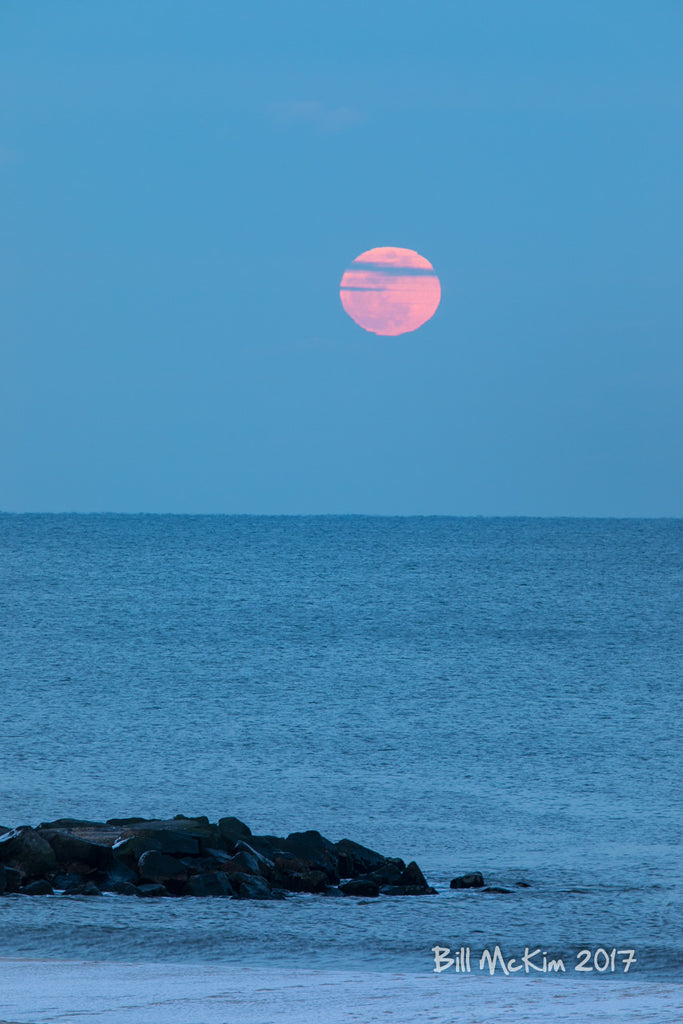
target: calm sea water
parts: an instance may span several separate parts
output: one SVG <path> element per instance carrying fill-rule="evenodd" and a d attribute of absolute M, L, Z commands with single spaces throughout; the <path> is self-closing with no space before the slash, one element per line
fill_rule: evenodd
<path fill-rule="evenodd" d="M 670 978 L 683 976 L 683 873 L 680 859 L 682 599 L 682 521 L 320 517 L 1 515 L 0 520 L 0 823 L 9 826 L 69 815 L 98 819 L 119 815 L 237 815 L 255 831 L 279 834 L 315 827 L 335 841 L 346 836 L 420 864 L 441 893 L 435 897 L 365 901 L 304 896 L 273 904 L 215 900 L 147 901 L 121 898 L 13 897 L 1 900 L 2 955 L 105 959 L 219 961 L 346 969 L 431 971 L 434 944 L 478 950 L 499 943 L 513 955 L 530 944 L 573 961 L 579 948 L 636 948 L 639 973 Z M 514 888 L 512 895 L 449 891 L 451 876 L 480 869 L 490 884 Z"/>

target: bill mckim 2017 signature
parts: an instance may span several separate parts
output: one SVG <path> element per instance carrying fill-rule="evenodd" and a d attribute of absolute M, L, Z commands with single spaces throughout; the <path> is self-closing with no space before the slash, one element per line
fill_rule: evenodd
<path fill-rule="evenodd" d="M 515 956 L 507 956 L 497 944 L 493 949 L 485 948 L 477 959 L 475 954 L 474 965 L 481 971 L 488 971 L 491 976 L 497 972 L 510 976 L 519 973 L 566 973 L 567 967 L 563 958 L 550 956 L 542 947 L 533 948 L 526 946 L 523 953 Z M 582 972 L 613 973 L 627 973 L 632 965 L 637 962 L 635 949 L 600 948 L 594 949 L 581 949 L 575 955 L 576 963 L 568 965 L 570 970 Z M 472 973 L 472 954 L 470 946 L 462 946 L 451 955 L 451 948 L 437 945 L 431 949 L 434 956 L 434 972 L 440 973 L 451 968 L 457 973 Z"/>

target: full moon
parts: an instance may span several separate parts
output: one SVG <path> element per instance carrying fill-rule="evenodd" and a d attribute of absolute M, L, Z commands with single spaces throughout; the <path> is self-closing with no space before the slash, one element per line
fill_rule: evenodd
<path fill-rule="evenodd" d="M 356 257 L 344 273 L 340 285 L 340 296 L 344 310 L 362 328 L 377 335 L 394 336 L 416 330 L 432 317 L 439 305 L 441 294 L 440 282 L 430 262 L 414 250 L 396 247 L 377 247 L 366 251 Z"/>

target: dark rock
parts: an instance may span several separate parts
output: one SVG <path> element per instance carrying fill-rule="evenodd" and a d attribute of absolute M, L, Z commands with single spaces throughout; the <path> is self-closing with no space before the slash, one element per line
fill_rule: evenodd
<path fill-rule="evenodd" d="M 329 887 L 329 876 L 323 871 L 316 869 L 310 869 L 290 880 L 290 884 L 287 888 L 293 889 L 293 891 L 299 891 L 313 893 L 319 893 L 326 892 Z M 296 883 L 296 888 L 291 884 L 294 880 Z"/>
<path fill-rule="evenodd" d="M 212 861 L 219 864 L 226 863 L 231 860 L 231 854 L 222 848 L 218 849 L 206 846 L 200 839 L 200 848 L 203 859 Z"/>
<path fill-rule="evenodd" d="M 125 826 L 139 824 L 148 822 L 151 820 L 140 817 L 128 817 L 124 818 L 114 818 L 106 820 L 106 825 L 111 826 Z"/>
<path fill-rule="evenodd" d="M 271 860 L 277 855 L 285 852 L 285 846 L 286 840 L 282 837 L 268 835 L 252 836 L 248 840 L 249 847 L 254 851 Z M 237 842 L 244 842 L 247 840 L 240 840 Z"/>
<path fill-rule="evenodd" d="M 193 857 L 185 857 L 180 859 L 180 863 L 187 869 L 188 875 L 195 875 L 207 873 L 212 873 L 222 869 L 225 863 L 231 859 L 226 853 L 225 859 L 219 859 L 212 855 Z"/>
<path fill-rule="evenodd" d="M 91 881 L 87 881 L 79 884 L 72 885 L 66 888 L 64 894 L 67 895 L 74 895 L 97 896 L 101 895 L 101 891 L 95 883 Z"/>
<path fill-rule="evenodd" d="M 341 878 L 354 878 L 369 874 L 374 871 L 380 869 L 387 858 L 373 850 L 347 839 L 343 839 L 333 845 L 338 857 L 338 870 Z"/>
<path fill-rule="evenodd" d="M 338 862 L 338 853 L 334 845 L 316 830 L 288 834 L 283 846 L 284 850 L 292 853 L 306 864 L 309 868 L 324 871 L 330 883 L 335 884 L 339 883 Z"/>
<path fill-rule="evenodd" d="M 269 884 L 262 876 L 245 873 L 230 875 L 230 882 L 236 890 L 238 898 L 245 899 L 269 899 L 278 898 L 273 892 Z"/>
<path fill-rule="evenodd" d="M 186 834 L 197 836 L 214 832 L 220 834 L 216 826 L 210 824 L 205 816 L 197 818 L 184 817 L 169 819 L 155 819 L 140 825 L 132 826 L 127 830 L 132 833 L 146 834 L 150 832 L 168 832 Z"/>
<path fill-rule="evenodd" d="M 52 885 L 55 890 L 66 890 L 72 887 L 78 886 L 83 884 L 83 877 L 75 872 L 57 874 L 52 880 Z"/>
<path fill-rule="evenodd" d="M 114 892 L 147 896 L 231 894 L 244 899 L 284 898 L 289 891 L 374 897 L 381 892 L 390 895 L 420 895 L 433 892 L 416 863 L 387 857 L 348 839 L 333 843 L 315 830 L 291 833 L 285 838 L 270 835 L 254 836 L 246 824 L 235 817 L 221 818 L 216 826 L 205 816 L 190 817 L 180 814 L 171 819 L 148 819 L 141 817 L 110 818 L 106 823 L 66 817 L 43 823 L 38 830 L 26 825 L 10 830 L 0 826 L 0 892 L 27 891 L 35 880 L 46 883 L 30 891 L 61 891 L 83 895 Z M 480 874 L 453 879 L 452 887 L 484 887 Z M 339 886 L 340 876 L 348 881 Z"/>
<path fill-rule="evenodd" d="M 138 896 L 139 892 L 138 887 L 130 882 L 121 881 L 123 882 L 113 882 L 109 883 L 104 887 L 104 891 L 110 892 L 122 895 L 133 895 Z"/>
<path fill-rule="evenodd" d="M 369 878 L 381 886 L 386 885 L 411 884 L 402 881 L 406 866 L 403 860 L 398 858 L 396 859 L 387 858 L 380 867 L 366 875 L 360 876 Z"/>
<path fill-rule="evenodd" d="M 403 872 L 398 882 L 399 885 L 410 887 L 420 887 L 424 889 L 428 888 L 428 884 L 421 870 L 415 861 L 411 861 Z"/>
<path fill-rule="evenodd" d="M 210 827 L 210 825 L 208 817 L 204 815 L 200 816 L 188 816 L 181 814 L 176 814 L 172 820 L 175 822 L 186 822 L 195 823 L 201 826 Z"/>
<path fill-rule="evenodd" d="M 379 883 L 382 895 L 431 895 L 436 894 L 436 890 L 430 887 L 417 863 L 413 861 L 406 867 L 401 860 L 393 862 L 387 859 L 384 866 L 366 877 Z M 399 869 L 398 865 L 402 866 L 403 870 Z"/>
<path fill-rule="evenodd" d="M 184 890 L 185 894 L 196 897 L 217 896 L 231 896 L 236 892 L 224 872 L 211 872 L 193 876 L 187 883 Z"/>
<path fill-rule="evenodd" d="M 308 865 L 303 861 L 292 853 L 284 850 L 274 853 L 274 859 L 269 862 L 273 876 L 278 877 L 308 870 Z"/>
<path fill-rule="evenodd" d="M 170 895 L 168 891 L 164 885 L 156 883 L 150 883 L 146 884 L 143 884 L 137 887 L 138 895 L 142 897 L 164 897 Z"/>
<path fill-rule="evenodd" d="M 57 861 L 51 846 L 40 834 L 31 828 L 23 826 L 0 836 L 0 863 L 17 869 L 21 872 L 22 878 L 35 878 L 55 873 L 57 869 Z"/>
<path fill-rule="evenodd" d="M 199 855 L 199 844 L 196 838 L 183 833 L 155 830 L 120 838 L 114 845 L 113 850 L 116 857 L 131 867 L 137 863 L 142 854 L 151 851 L 155 851 L 170 855 L 185 856 L 194 856 Z"/>
<path fill-rule="evenodd" d="M 310 868 L 306 863 L 290 854 L 284 854 L 280 856 L 276 856 L 270 878 L 271 882 L 291 892 L 308 892 L 312 893 L 323 892 L 328 888 L 328 875 L 323 871 Z"/>
<path fill-rule="evenodd" d="M 490 887 L 490 886 L 482 889 L 483 892 L 487 893 L 508 894 L 512 893 L 512 890 L 500 887 Z"/>
<path fill-rule="evenodd" d="M 122 861 L 115 860 L 107 873 L 107 881 L 111 883 L 122 882 L 128 882 L 135 883 L 138 879 L 138 875 L 136 870 L 126 864 Z"/>
<path fill-rule="evenodd" d="M 383 895 L 396 896 L 409 896 L 432 895 L 437 895 L 437 890 L 429 886 L 392 885 L 388 886 L 383 886 L 380 891 Z"/>
<path fill-rule="evenodd" d="M 50 844 L 60 865 L 68 865 L 71 870 L 83 874 L 93 871 L 106 871 L 114 863 L 114 855 L 110 847 L 88 841 L 68 833 L 56 832 L 45 836 Z"/>
<path fill-rule="evenodd" d="M 39 830 L 59 830 L 79 828 L 85 828 L 89 829 L 96 828 L 104 828 L 105 823 L 79 819 L 69 818 L 63 818 L 50 822 L 46 822 L 39 825 Z"/>
<path fill-rule="evenodd" d="M 268 878 L 273 869 L 273 860 L 268 857 L 243 840 L 241 840 L 236 843 L 233 851 L 233 855 L 237 855 L 243 852 L 255 858 L 258 864 L 259 873 Z"/>
<path fill-rule="evenodd" d="M 211 826 L 211 831 L 207 830 L 206 834 L 195 836 L 198 840 L 200 848 L 200 853 L 205 855 L 214 854 L 219 854 L 228 857 L 233 848 L 233 844 L 224 839 L 218 830 L 216 826 Z"/>
<path fill-rule="evenodd" d="M 181 834 L 193 838 L 197 843 L 199 847 L 195 854 L 205 853 L 207 849 L 212 848 L 228 852 L 228 844 L 231 850 L 233 845 L 226 842 L 217 825 L 210 824 L 206 816 L 192 818 L 180 815 L 170 820 L 156 820 L 148 822 L 139 827 L 133 826 L 127 830 L 127 834 L 144 835 L 162 832 L 168 834 Z M 173 853 L 171 849 L 163 849 L 162 852 Z M 189 849 L 182 852 L 190 854 Z"/>
<path fill-rule="evenodd" d="M 198 818 L 155 819 L 128 825 L 122 830 L 117 838 L 124 839 L 137 836 L 164 835 L 170 837 L 184 836 L 195 840 L 197 846 L 192 852 L 199 853 L 199 842 L 201 838 L 212 840 L 221 848 L 223 840 L 217 826 L 209 824 L 205 816 Z M 190 849 L 187 845 L 182 852 L 190 854 Z M 161 852 L 172 852 L 171 850 L 160 847 Z M 161 843 L 171 841 L 161 839 Z M 176 837 L 173 842 L 180 842 Z"/>
<path fill-rule="evenodd" d="M 453 889 L 483 888 L 484 884 L 484 880 L 480 872 L 474 872 L 460 876 L 459 876 L 451 880 L 449 888 Z"/>
<path fill-rule="evenodd" d="M 147 881 L 160 883 L 164 884 L 171 881 L 184 882 L 188 880 L 188 870 L 182 862 L 168 855 L 152 849 L 142 854 L 138 862 L 138 872 L 141 878 Z"/>
<path fill-rule="evenodd" d="M 343 883 L 338 887 L 344 896 L 371 897 L 378 897 L 380 892 L 380 888 L 377 883 L 368 878 L 357 878 Z"/>
<path fill-rule="evenodd" d="M 219 819 L 217 825 L 218 829 L 223 839 L 227 841 L 230 848 L 240 840 L 248 840 L 252 834 L 250 829 L 245 823 L 234 817 L 226 817 Z"/>
<path fill-rule="evenodd" d="M 5 894 L 18 893 L 21 889 L 22 876 L 20 870 L 4 865 L 5 887 Z"/>
<path fill-rule="evenodd" d="M 240 873 L 254 875 L 261 875 L 258 857 L 253 853 L 248 853 L 242 850 L 221 866 L 222 870 L 229 875 Z"/>
<path fill-rule="evenodd" d="M 241 882 L 238 893 L 236 898 L 241 899 L 268 900 L 281 900 L 285 898 L 280 891 L 273 890 L 261 876 L 252 876 L 251 881 Z"/>
<path fill-rule="evenodd" d="M 92 843 L 98 846 L 111 848 L 114 842 L 122 836 L 122 829 L 102 823 L 81 822 L 75 819 L 63 819 L 67 821 L 76 821 L 76 824 L 66 826 L 58 828 L 49 828 L 44 825 L 35 830 L 49 842 L 57 834 Z"/>
<path fill-rule="evenodd" d="M 25 885 L 21 891 L 27 895 L 53 895 L 53 890 L 51 885 L 45 879 L 39 879 Z"/>

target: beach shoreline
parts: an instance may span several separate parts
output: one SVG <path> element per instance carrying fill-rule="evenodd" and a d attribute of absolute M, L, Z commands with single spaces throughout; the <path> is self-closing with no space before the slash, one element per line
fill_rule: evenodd
<path fill-rule="evenodd" d="M 81 1024 L 159 1024 L 290 1024 L 312 1019 L 327 1024 L 355 1021 L 362 1022 L 397 1021 L 406 1024 L 427 1020 L 444 1024 L 459 1021 L 505 1024 L 521 1020 L 534 1024 L 551 1020 L 565 1024 L 606 1024 L 614 1021 L 671 1024 L 680 1019 L 683 991 L 681 984 L 636 979 L 544 977 L 515 978 L 424 974 L 270 968 L 221 964 L 126 963 L 2 958 L 0 962 L 0 1021 L 4 1024 L 53 1024 L 77 1018 Z"/>

